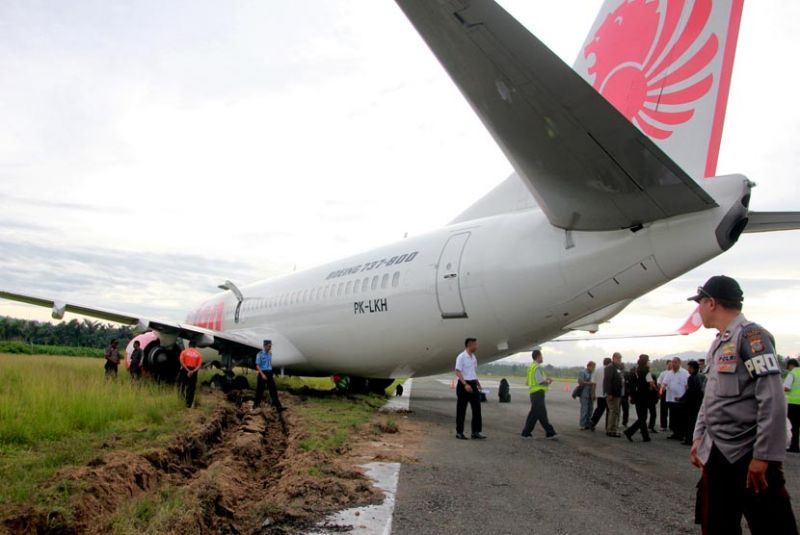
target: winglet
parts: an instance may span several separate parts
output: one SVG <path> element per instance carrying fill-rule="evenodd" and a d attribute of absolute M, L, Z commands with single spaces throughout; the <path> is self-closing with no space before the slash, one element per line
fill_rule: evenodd
<path fill-rule="evenodd" d="M 681 335 L 688 335 L 693 333 L 697 331 L 702 325 L 702 319 L 699 313 L 699 307 L 697 307 L 683 325 L 678 329 L 677 333 Z"/>

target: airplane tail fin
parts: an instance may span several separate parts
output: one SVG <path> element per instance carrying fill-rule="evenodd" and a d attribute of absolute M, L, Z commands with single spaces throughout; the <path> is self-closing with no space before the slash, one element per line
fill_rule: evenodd
<path fill-rule="evenodd" d="M 715 175 L 735 51 L 744 0 L 606 0 L 602 7 L 574 66 L 575 70 L 636 126 L 649 137 L 687 173 L 696 180 Z"/>

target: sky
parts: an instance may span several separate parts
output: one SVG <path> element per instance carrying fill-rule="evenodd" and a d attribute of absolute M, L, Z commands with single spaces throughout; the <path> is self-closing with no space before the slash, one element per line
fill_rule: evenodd
<path fill-rule="evenodd" d="M 443 226 L 511 173 L 511 166 L 397 6 L 391 0 L 295 0 L 291 2 L 137 1 L 30 2 L 10 0 L 0 3 L 0 181 L 0 288 L 176 320 L 226 279 L 245 283 L 316 265 Z M 717 173 L 742 173 L 757 183 L 750 207 L 756 210 L 800 210 L 799 164 L 800 110 L 792 104 L 800 76 L 792 61 L 800 51 L 800 2 L 761 0 L 745 4 Z M 800 231 L 746 236 L 730 251 L 640 299 L 602 328 L 598 336 L 672 331 L 681 325 L 693 308 L 684 298 L 713 274 L 736 276 L 744 288 L 746 314 L 773 332 L 781 354 L 800 354 L 796 307 L 800 300 Z M 505 0 L 500 3 L 566 62 L 572 65 L 602 1 Z M 640 351 L 654 355 L 705 350 L 714 335 L 703 330 L 689 337 L 558 343 L 545 345 L 546 360 L 571 366 L 619 350 L 632 361 Z M 0 300 L 0 315 L 48 320 L 48 311 Z"/>

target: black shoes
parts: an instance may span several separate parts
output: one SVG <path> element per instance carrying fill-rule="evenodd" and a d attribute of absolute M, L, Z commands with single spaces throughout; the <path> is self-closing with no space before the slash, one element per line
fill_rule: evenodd
<path fill-rule="evenodd" d="M 487 437 L 479 433 L 474 433 L 471 435 L 471 439 L 477 440 L 482 439 L 486 439 Z M 455 438 L 462 440 L 468 440 L 468 438 L 462 433 L 457 433 Z"/>
<path fill-rule="evenodd" d="M 546 434 L 545 438 L 548 439 L 553 440 L 556 438 L 557 434 L 558 433 L 552 432 L 554 433 Z"/>
<path fill-rule="evenodd" d="M 676 434 L 672 434 L 666 438 L 673 440 L 682 440 L 684 439 L 680 436 Z"/>
<path fill-rule="evenodd" d="M 616 433 L 608 432 L 605 434 L 610 437 L 616 438 L 620 438 L 622 436 L 620 433 Z"/>
<path fill-rule="evenodd" d="M 633 442 L 632 437 L 629 433 L 625 432 L 624 434 L 627 439 L 629 442 Z"/>

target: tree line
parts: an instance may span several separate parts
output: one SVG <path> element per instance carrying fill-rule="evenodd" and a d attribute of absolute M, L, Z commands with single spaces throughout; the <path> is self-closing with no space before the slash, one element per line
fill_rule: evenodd
<path fill-rule="evenodd" d="M 120 346 L 124 348 L 125 343 L 136 335 L 129 326 L 115 326 L 111 324 L 87 319 L 64 321 L 56 323 L 18 319 L 4 316 L 0 316 L 0 341 L 15 341 L 33 345 L 61 346 L 95 348 L 101 349 L 106 347 L 112 339 L 120 339 Z"/>

